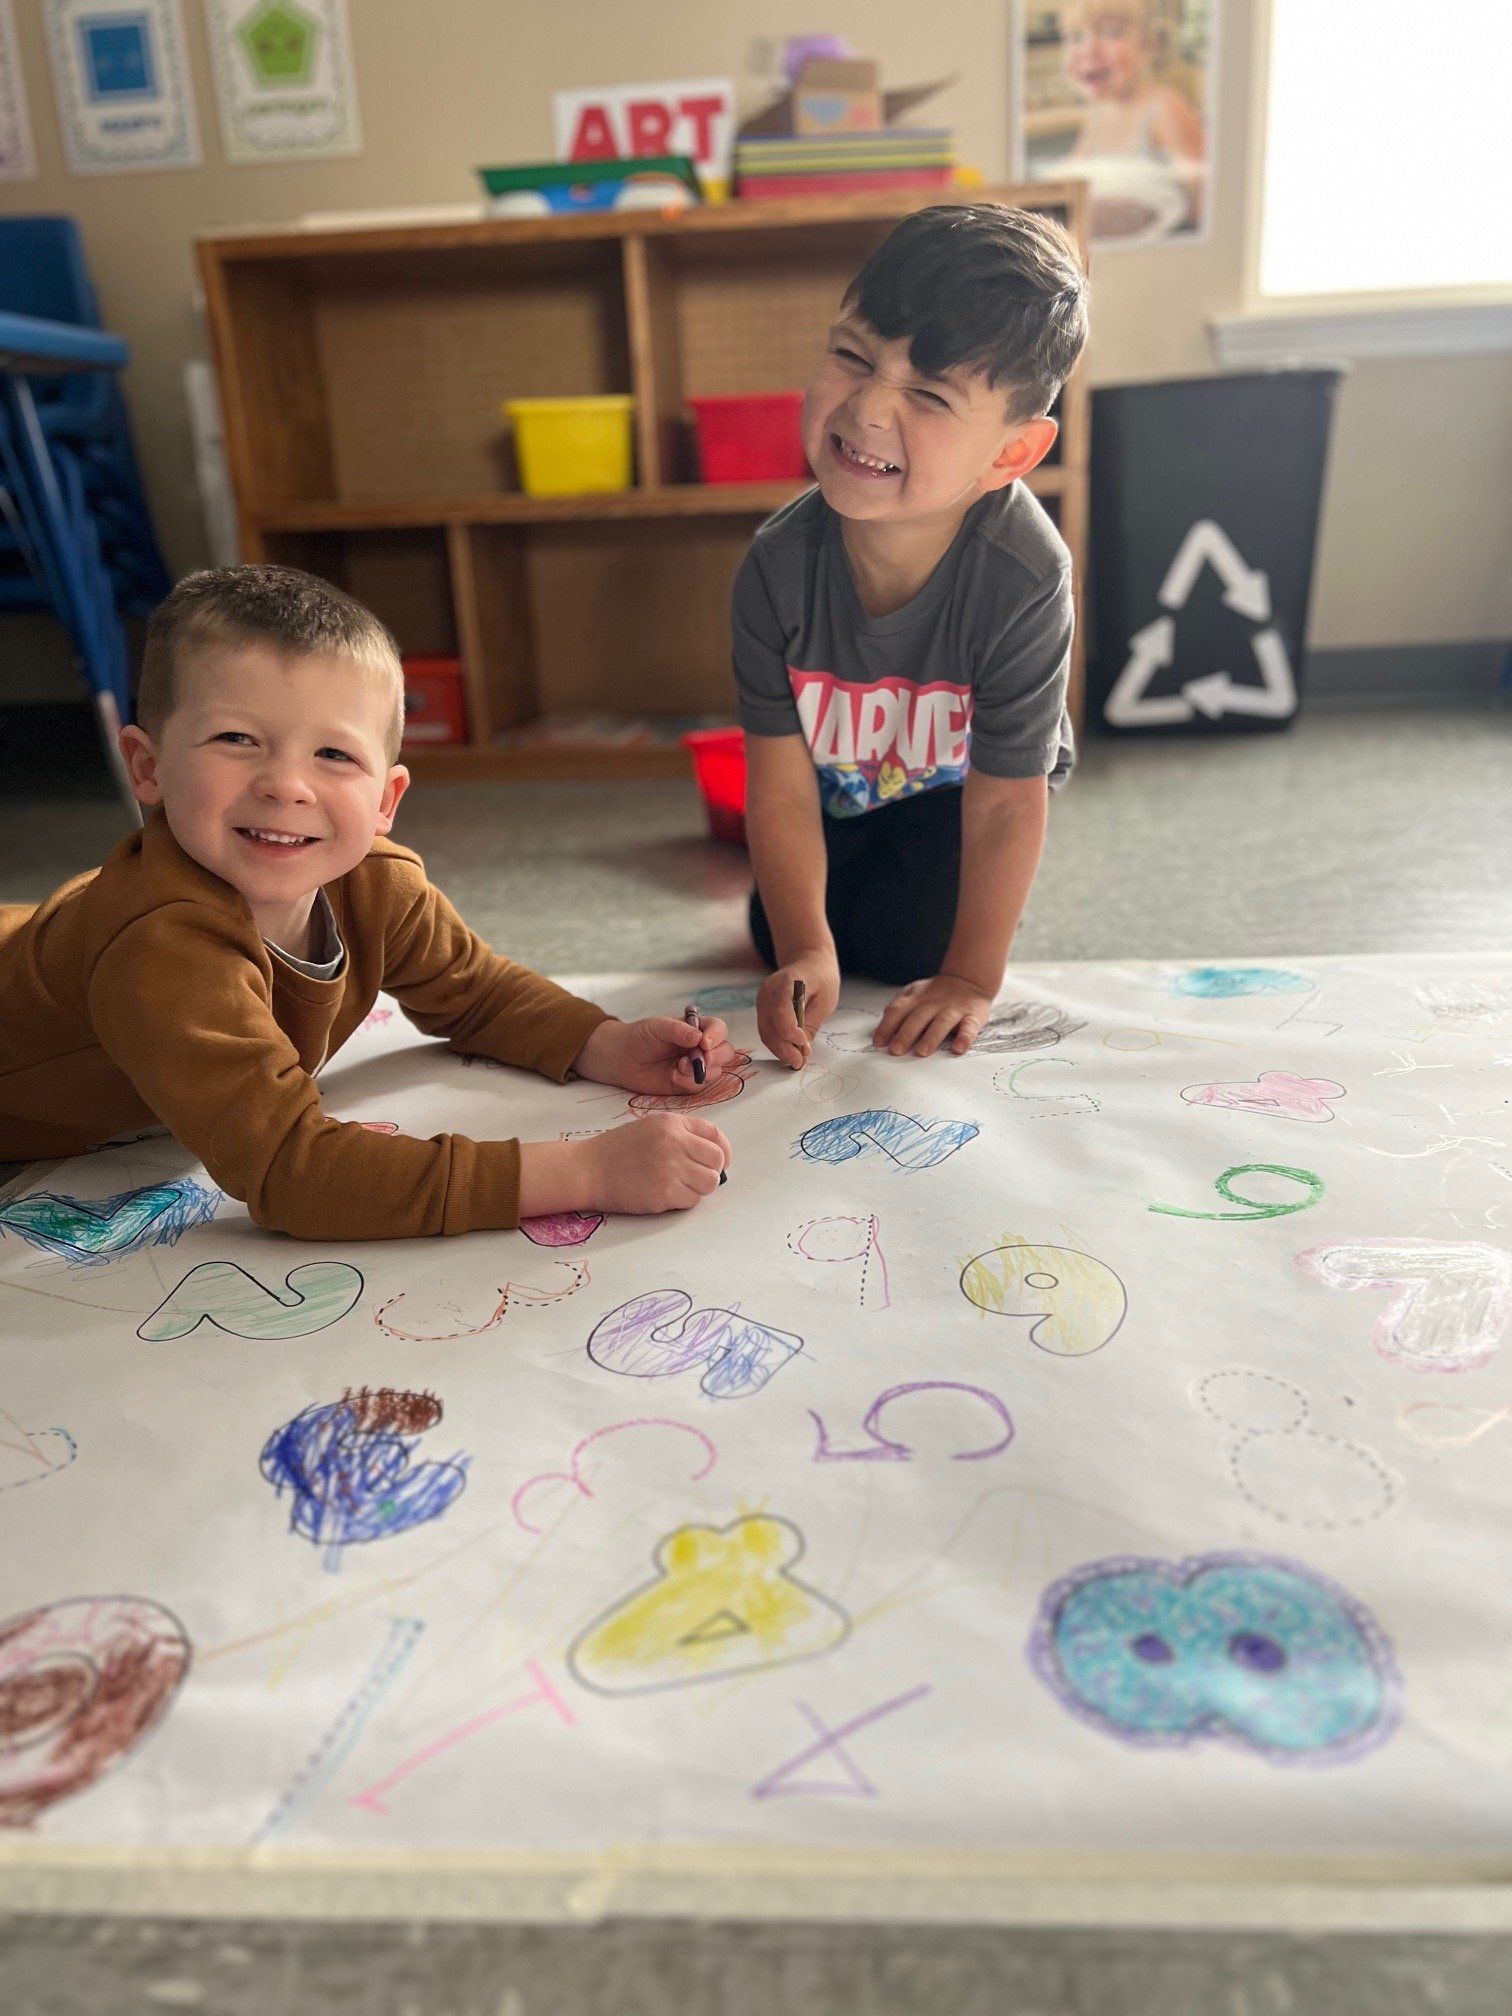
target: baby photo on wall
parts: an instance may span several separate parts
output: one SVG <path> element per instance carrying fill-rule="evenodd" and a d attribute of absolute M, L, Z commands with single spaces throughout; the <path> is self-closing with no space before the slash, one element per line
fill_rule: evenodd
<path fill-rule="evenodd" d="M 1094 245 L 1144 246 L 1169 241 L 1194 242 L 1205 233 L 1212 122 L 1209 87 L 1212 58 L 1211 0 L 1017 0 L 1013 46 L 1016 62 L 1014 125 L 1020 172 L 1034 181 L 1075 174 L 1091 184 L 1091 232 Z"/>

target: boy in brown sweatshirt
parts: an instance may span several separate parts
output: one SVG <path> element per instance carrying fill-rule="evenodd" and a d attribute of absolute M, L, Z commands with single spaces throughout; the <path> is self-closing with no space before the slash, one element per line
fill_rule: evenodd
<path fill-rule="evenodd" d="M 396 759 L 402 723 L 402 675 L 394 641 L 371 613 L 329 585 L 291 568 L 252 565 L 188 576 L 152 617 L 135 725 L 121 731 L 121 749 L 148 821 L 95 871 L 72 881 L 39 906 L 0 907 L 0 1161 L 60 1158 L 161 1123 L 264 1228 L 324 1241 L 514 1228 L 522 1217 L 580 1208 L 642 1213 L 687 1208 L 717 1188 L 731 1152 L 723 1133 L 700 1116 L 662 1113 L 571 1142 L 388 1136 L 325 1115 L 315 1077 L 387 990 L 417 1026 L 461 1051 L 532 1069 L 561 1083 L 571 1074 L 643 1093 L 691 1092 L 697 1055 L 713 1084 L 734 1056 L 723 1023 L 709 1017 L 698 1030 L 672 1017 L 625 1023 L 492 952 L 427 880 L 419 857 L 385 839 L 410 778 Z"/>

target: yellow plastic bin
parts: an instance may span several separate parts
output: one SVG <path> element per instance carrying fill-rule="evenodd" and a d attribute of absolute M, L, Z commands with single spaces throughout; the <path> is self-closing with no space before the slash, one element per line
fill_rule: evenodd
<path fill-rule="evenodd" d="M 524 491 L 533 496 L 557 496 L 628 489 L 632 480 L 632 415 L 634 403 L 632 395 L 604 395 L 566 398 L 527 398 L 505 401 L 503 410 L 514 429 L 518 465 Z"/>

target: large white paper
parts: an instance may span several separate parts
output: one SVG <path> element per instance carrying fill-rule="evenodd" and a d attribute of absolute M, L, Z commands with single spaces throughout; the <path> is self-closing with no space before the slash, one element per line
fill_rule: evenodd
<path fill-rule="evenodd" d="M 28 180 L 36 178 L 37 168 L 15 26 L 13 0 L 0 0 L 0 180 Z"/>
<path fill-rule="evenodd" d="M 80 174 L 195 166 L 200 159 L 197 123 L 184 42 L 180 0 L 136 0 L 128 6 L 104 4 L 104 0 L 45 0 L 45 24 L 65 151 L 71 172 Z"/>
<path fill-rule="evenodd" d="M 462 1239 L 321 1248 L 264 1234 L 164 1137 L 61 1164 L 0 1201 L 0 1816 L 20 1857 L 74 1848 L 602 1853 L 734 1844 L 778 1850 L 1231 1851 L 1491 1856 L 1512 1836 L 1512 1723 L 1506 1679 L 1512 1245 L 1512 958 L 1460 957 L 1021 968 L 972 1056 L 895 1061 L 867 1049 L 878 994 L 851 988 L 800 1078 L 758 1057 L 711 1113 L 735 1145 L 729 1184 L 688 1216 L 572 1220 Z M 557 1088 L 418 1040 L 387 1001 L 322 1077 L 329 1112 L 376 1128 L 553 1137 L 626 1122 L 626 1096 L 583 1082 Z M 680 1010 L 687 975 L 578 982 L 623 1014 Z M 753 986 L 707 980 L 698 999 L 754 1049 Z"/>

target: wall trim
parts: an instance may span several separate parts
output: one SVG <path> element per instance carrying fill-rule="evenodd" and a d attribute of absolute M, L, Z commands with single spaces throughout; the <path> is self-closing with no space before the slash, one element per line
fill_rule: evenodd
<path fill-rule="evenodd" d="M 1316 707 L 1337 711 L 1386 705 L 1427 705 L 1501 700 L 1512 705 L 1512 640 L 1483 639 L 1454 642 L 1308 649 L 1302 676 L 1303 708 Z"/>
<path fill-rule="evenodd" d="M 1512 351 L 1512 300 L 1362 309 L 1333 308 L 1265 310 L 1215 317 L 1208 324 L 1215 359 L 1221 366 L 1263 368 L 1294 363 L 1323 364 L 1367 359 L 1499 353 Z"/>

